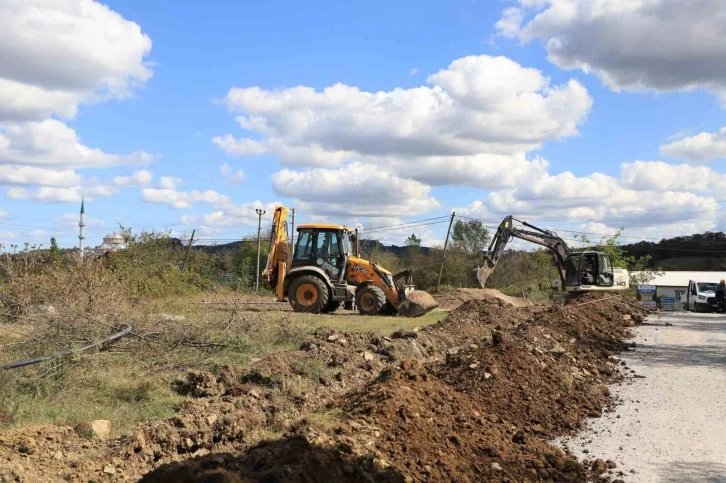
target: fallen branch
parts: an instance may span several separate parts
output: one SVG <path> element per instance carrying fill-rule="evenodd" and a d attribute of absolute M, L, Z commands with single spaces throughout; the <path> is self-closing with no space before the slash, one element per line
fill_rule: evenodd
<path fill-rule="evenodd" d="M 595 300 L 578 304 L 576 305 L 578 306 L 582 306 L 590 304 L 598 303 L 604 301 L 619 297 L 622 297 L 619 295 L 614 295 L 612 296 L 611 296 Z"/>
<path fill-rule="evenodd" d="M 13 362 L 8 364 L 0 365 L 0 370 L 7 370 L 27 366 L 54 359 L 65 357 L 74 353 L 74 351 L 64 350 L 63 351 L 53 354 L 38 357 L 31 359 Z M 98 347 L 115 341 L 130 333 L 132 329 L 132 326 L 128 324 L 124 324 L 125 328 L 118 332 L 95 343 L 88 344 L 82 347 L 75 352 L 79 353 L 95 347 Z"/>

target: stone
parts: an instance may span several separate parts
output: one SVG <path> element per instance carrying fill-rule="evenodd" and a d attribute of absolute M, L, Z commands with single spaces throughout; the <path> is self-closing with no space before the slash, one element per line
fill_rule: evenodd
<path fill-rule="evenodd" d="M 487 372 L 487 373 L 484 374 L 484 379 L 487 380 L 491 378 L 492 376 L 492 374 Z"/>
<path fill-rule="evenodd" d="M 116 470 L 115 466 L 111 464 L 108 464 L 104 466 L 103 471 L 104 474 L 112 475 L 116 474 Z"/>
<path fill-rule="evenodd" d="M 264 359 L 260 358 L 251 358 L 250 361 L 251 364 L 254 364 L 262 361 Z"/>
<path fill-rule="evenodd" d="M 366 361 L 370 362 L 374 360 L 374 355 L 371 353 L 367 351 L 364 351 L 363 354 L 363 359 Z"/>
<path fill-rule="evenodd" d="M 207 422 L 209 425 L 213 425 L 218 419 L 218 418 L 217 414 L 213 414 L 215 413 L 211 414 L 206 418 Z"/>
<path fill-rule="evenodd" d="M 478 364 L 474 363 L 473 363 L 469 365 L 469 369 L 476 369 L 478 366 Z"/>
<path fill-rule="evenodd" d="M 56 460 L 62 460 L 63 456 L 63 455 L 62 451 L 59 450 L 54 453 L 53 458 Z"/>
<path fill-rule="evenodd" d="M 248 395 L 254 398 L 259 398 L 260 396 L 260 394 L 254 389 L 252 389 L 248 391 Z"/>
<path fill-rule="evenodd" d="M 500 464 L 495 462 L 494 461 L 491 465 L 491 468 L 496 471 L 502 471 L 502 468 Z"/>
<path fill-rule="evenodd" d="M 624 314 L 622 317 L 624 321 L 628 321 L 632 320 L 632 319 L 631 315 L 627 314 Z"/>
<path fill-rule="evenodd" d="M 561 356 L 565 354 L 566 350 L 562 345 L 558 343 L 551 349 L 547 352 L 556 356 Z"/>
<path fill-rule="evenodd" d="M 91 430 L 96 437 L 103 440 L 107 439 L 109 437 L 111 428 L 111 422 L 108 420 L 93 420 L 90 424 Z"/>
<path fill-rule="evenodd" d="M 198 457 L 203 456 L 209 454 L 209 450 L 208 450 L 204 448 L 201 448 L 199 449 L 193 453 L 192 452 L 192 457 Z"/>
<path fill-rule="evenodd" d="M 608 468 L 607 467 L 606 462 L 601 459 L 597 459 L 592 463 L 591 470 L 597 475 L 599 475 L 605 473 Z"/>
<path fill-rule="evenodd" d="M 326 339 L 330 342 L 333 342 L 337 340 L 338 340 L 339 336 L 338 334 L 332 334 Z"/>

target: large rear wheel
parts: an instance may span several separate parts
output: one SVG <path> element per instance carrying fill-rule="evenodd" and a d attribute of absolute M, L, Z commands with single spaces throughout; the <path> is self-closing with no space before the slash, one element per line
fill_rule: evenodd
<path fill-rule="evenodd" d="M 386 303 L 385 295 L 382 290 L 372 285 L 366 285 L 358 290 L 356 293 L 356 304 L 361 315 L 376 315 L 380 313 Z"/>
<path fill-rule="evenodd" d="M 313 275 L 305 275 L 297 278 L 291 284 L 288 293 L 288 299 L 291 306 L 295 312 L 318 313 L 322 312 L 328 304 L 329 298 L 328 286 L 318 277 Z"/>

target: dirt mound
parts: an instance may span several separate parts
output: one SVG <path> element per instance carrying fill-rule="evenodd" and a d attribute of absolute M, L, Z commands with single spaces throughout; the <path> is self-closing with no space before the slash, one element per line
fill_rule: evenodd
<path fill-rule="evenodd" d="M 461 304 L 470 300 L 483 300 L 492 298 L 502 300 L 507 303 L 516 307 L 533 306 L 532 302 L 521 298 L 508 296 L 497 290 L 493 289 L 459 288 L 443 294 L 439 299 L 439 307 L 445 310 L 452 310 L 458 308 Z"/>
<path fill-rule="evenodd" d="M 605 385 L 618 377 L 612 352 L 625 349 L 629 327 L 643 316 L 637 308 L 621 303 L 619 298 L 587 295 L 566 306 L 514 306 L 500 298 L 488 296 L 464 302 L 443 321 L 419 330 L 397 332 L 390 337 L 319 329 L 297 350 L 270 355 L 244 368 L 215 368 L 214 372 L 193 372 L 176 386 L 187 398 L 173 418 L 140 425 L 129 437 L 108 441 L 83 439 L 70 428 L 27 429 L 0 435 L 0 480 L 19 476 L 25 481 L 52 481 L 62 475 L 68 481 L 100 480 L 112 474 L 134 480 L 153 470 L 144 481 L 536 481 L 540 480 L 583 481 L 589 468 L 546 444 L 546 440 L 582 428 L 587 418 L 597 416 L 610 405 Z M 332 410 L 341 415 L 324 424 L 310 416 Z M 289 434 L 279 441 L 258 444 L 273 432 Z"/>
<path fill-rule="evenodd" d="M 304 436 L 292 436 L 275 442 L 265 442 L 251 449 L 240 457 L 230 454 L 215 454 L 181 463 L 174 463 L 163 466 L 142 478 L 139 483 L 158 483 L 175 482 L 182 483 L 205 482 L 234 483 L 261 482 L 288 482 L 349 483 L 359 482 L 404 483 L 405 477 L 392 468 L 381 468 L 370 458 L 357 458 L 339 447 L 323 447 L 311 444 Z"/>

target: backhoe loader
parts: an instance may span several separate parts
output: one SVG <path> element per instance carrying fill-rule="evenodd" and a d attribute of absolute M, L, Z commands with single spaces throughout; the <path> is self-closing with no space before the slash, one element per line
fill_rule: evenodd
<path fill-rule="evenodd" d="M 354 302 L 361 315 L 399 315 L 407 317 L 418 317 L 432 310 L 438 305 L 430 294 L 416 290 L 412 283 L 412 271 L 408 270 L 395 274 L 372 262 L 361 258 L 353 252 L 354 236 L 350 229 L 345 226 L 326 224 L 308 224 L 299 226 L 296 245 L 290 261 L 287 228 L 287 209 L 281 205 L 274 212 L 267 264 L 262 275 L 264 285 L 267 289 L 275 291 L 277 301 L 284 302 L 286 297 L 295 312 L 330 313 L 338 309 L 342 303 L 352 307 Z"/>
<path fill-rule="evenodd" d="M 607 253 L 596 251 L 587 251 L 573 252 L 559 236 L 552 231 L 539 228 L 527 222 L 515 219 L 511 215 L 504 218 L 483 257 L 483 265 L 473 271 L 483 289 L 487 279 L 497 265 L 505 250 L 507 244 L 513 238 L 517 238 L 543 246 L 553 253 L 558 270 L 559 278 L 552 281 L 552 288 L 570 293 L 580 293 L 602 291 L 623 291 L 629 289 L 629 275 L 626 269 L 612 267 L 611 258 Z M 515 220 L 528 229 L 513 226 Z"/>

